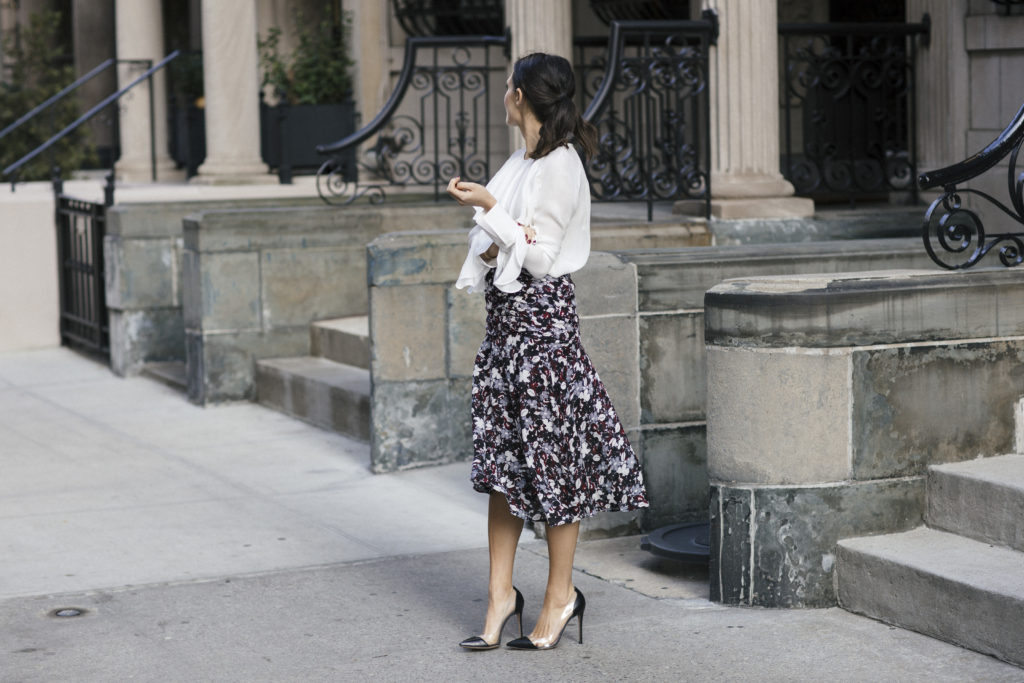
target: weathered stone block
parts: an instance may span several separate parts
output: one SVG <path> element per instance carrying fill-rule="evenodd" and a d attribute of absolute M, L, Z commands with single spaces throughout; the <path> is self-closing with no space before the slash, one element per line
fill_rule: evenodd
<path fill-rule="evenodd" d="M 917 268 L 934 269 L 934 265 L 921 247 L 920 238 L 910 239 L 879 239 L 797 244 L 761 244 L 754 246 L 734 246 L 624 252 L 619 255 L 637 266 L 640 311 L 644 312 L 698 310 L 704 308 L 705 292 L 722 281 L 732 278 L 801 273 L 822 273 Z"/>
<path fill-rule="evenodd" d="M 185 357 L 184 325 L 180 308 L 155 309 L 151 308 L 142 310 L 110 310 L 109 319 L 111 358 L 111 369 L 120 376 L 137 373 L 144 363 L 152 361 L 183 361 Z"/>
<path fill-rule="evenodd" d="M 423 285 L 414 287 L 372 287 L 370 293 L 371 364 L 374 381 L 442 379 L 446 377 L 446 341 L 447 337 L 446 312 L 447 306 L 446 287 L 439 285 Z"/>
<path fill-rule="evenodd" d="M 125 239 L 118 236 L 107 236 L 104 241 L 104 250 L 107 306 L 113 309 L 122 309 L 179 306 L 178 286 L 181 240 L 172 238 L 162 239 Z"/>
<path fill-rule="evenodd" d="M 608 393 L 623 426 L 627 429 L 639 427 L 639 373 L 638 369 L 639 343 L 635 316 L 613 316 L 615 317 L 580 318 L 580 331 L 583 344 Z"/>
<path fill-rule="evenodd" d="M 637 309 L 637 283 L 635 266 L 610 253 L 593 252 L 584 268 L 571 275 L 575 285 L 578 314 L 583 317 L 605 315 L 634 315 Z"/>
<path fill-rule="evenodd" d="M 849 445 L 850 439 L 849 355 L 842 353 L 801 352 L 795 349 L 757 349 L 708 347 L 707 366 L 708 387 L 707 426 L 709 473 L 713 480 L 749 483 L 789 484 L 840 481 L 850 477 Z"/>
<path fill-rule="evenodd" d="M 938 272 L 931 270 L 747 278 L 727 281 L 706 292 L 705 339 L 710 344 L 774 347 L 841 347 L 982 338 L 1024 335 L 1024 271 L 1012 269 L 967 272 Z"/>
<path fill-rule="evenodd" d="M 423 232 L 400 232 L 383 235 L 372 241 L 367 247 L 368 279 L 370 285 L 376 287 L 402 285 L 450 283 L 456 279 L 466 256 L 468 244 L 466 231 L 453 231 Z"/>
<path fill-rule="evenodd" d="M 472 456 L 471 431 L 471 416 L 465 401 L 468 394 L 465 382 L 440 379 L 427 381 L 373 381 L 371 408 L 373 429 L 371 435 L 371 466 L 374 472 L 389 472 L 417 466 L 450 462 L 467 459 Z"/>
<path fill-rule="evenodd" d="M 703 329 L 703 314 L 699 311 L 673 314 L 641 315 L 639 320 L 640 352 L 641 419 L 644 424 L 703 420 L 705 416 L 706 390 L 706 356 Z"/>
<path fill-rule="evenodd" d="M 475 358 L 485 334 L 486 324 L 486 307 L 483 293 L 470 294 L 453 286 L 447 289 L 448 303 L 448 376 L 453 378 L 458 377 L 472 377 Z"/>
<path fill-rule="evenodd" d="M 368 296 L 365 281 L 365 251 L 360 244 L 359 248 L 329 249 L 267 250 L 261 253 L 261 281 L 262 323 L 265 328 L 308 324 L 314 320 L 363 314 L 368 308 Z"/>
<path fill-rule="evenodd" d="M 1014 447 L 1014 403 L 1024 392 L 1024 342 L 1016 340 L 970 344 L 911 346 L 858 350 L 853 353 L 853 477 L 863 479 L 923 474 L 929 464 L 959 461 L 1011 452 Z"/>
<path fill-rule="evenodd" d="M 191 294 L 185 294 L 185 303 L 192 303 L 197 299 L 200 307 L 199 326 L 204 331 L 245 330 L 260 330 L 260 307 L 259 260 L 258 253 L 205 253 L 191 263 L 190 267 L 198 266 L 198 279 L 190 278 L 182 283 L 185 289 L 200 288 L 198 298 Z M 190 314 L 188 320 L 194 319 Z"/>
<path fill-rule="evenodd" d="M 753 515 L 754 495 L 752 490 L 728 487 L 712 486 L 710 492 L 710 526 L 709 530 L 710 550 L 709 562 L 710 600 L 730 604 L 750 604 L 752 591 L 750 574 L 751 540 L 749 530 Z"/>
<path fill-rule="evenodd" d="M 201 255 L 192 250 L 183 250 L 181 257 L 181 266 L 182 272 L 181 287 L 182 312 L 184 324 L 187 330 L 200 331 L 202 327 L 203 316 L 202 299 L 202 292 Z"/>
<path fill-rule="evenodd" d="M 727 603 L 771 607 L 823 607 L 836 605 L 833 574 L 837 541 L 844 538 L 909 529 L 921 524 L 924 501 L 924 477 L 821 487 L 752 487 L 737 488 L 719 484 L 712 490 L 711 563 L 711 599 Z"/>
<path fill-rule="evenodd" d="M 705 429 L 704 424 L 692 424 L 667 428 L 645 429 L 641 432 L 642 447 L 636 450 L 641 453 L 642 468 L 650 507 L 642 512 L 642 526 L 646 529 L 653 529 L 667 524 L 708 519 L 709 491 Z"/>
<path fill-rule="evenodd" d="M 309 351 L 309 327 L 289 328 L 277 328 L 268 332 L 250 331 L 216 334 L 186 330 L 186 369 L 188 396 L 194 402 L 202 405 L 232 400 L 253 399 L 255 394 L 255 361 L 259 359 L 307 355 Z"/>

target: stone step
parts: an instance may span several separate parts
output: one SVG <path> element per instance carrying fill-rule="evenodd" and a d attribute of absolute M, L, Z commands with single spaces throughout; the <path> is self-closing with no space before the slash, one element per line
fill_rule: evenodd
<path fill-rule="evenodd" d="M 182 361 L 161 361 L 159 362 L 150 362 L 146 363 L 142 366 L 140 374 L 147 377 L 157 380 L 173 388 L 183 391 L 187 388 L 187 383 L 186 364 Z"/>
<path fill-rule="evenodd" d="M 257 362 L 256 387 L 258 402 L 321 427 L 365 441 L 369 441 L 370 423 L 370 376 L 368 370 L 316 357 L 299 357 L 261 360 Z"/>
<path fill-rule="evenodd" d="M 315 321 L 310 327 L 311 355 L 365 369 L 370 368 L 370 346 L 368 316 L 356 316 L 329 320 Z"/>
<path fill-rule="evenodd" d="M 1014 454 L 929 467 L 926 519 L 928 525 L 988 543 L 1007 546 L 1024 552 L 1024 455 Z"/>
<path fill-rule="evenodd" d="M 836 581 L 839 603 L 845 609 L 984 653 L 1024 667 L 1024 553 L 925 527 L 903 533 L 841 540 L 837 546 Z"/>

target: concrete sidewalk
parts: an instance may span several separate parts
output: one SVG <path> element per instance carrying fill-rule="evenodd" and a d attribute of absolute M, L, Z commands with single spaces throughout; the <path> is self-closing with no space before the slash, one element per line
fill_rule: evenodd
<path fill-rule="evenodd" d="M 378 476 L 368 473 L 368 447 L 248 403 L 198 408 L 174 390 L 144 378 L 117 379 L 103 366 L 64 349 L 0 355 L 0 681 L 83 681 L 530 680 L 837 680 L 1024 681 L 1024 671 L 978 654 L 837 610 L 785 611 L 727 608 L 707 602 L 707 575 L 639 552 L 636 538 L 585 542 L 579 548 L 577 584 L 589 599 L 582 647 L 573 624 L 554 653 L 463 652 L 454 644 L 479 629 L 486 592 L 486 498 L 470 490 L 466 463 Z M 540 604 L 546 568 L 543 545 L 525 534 L 517 565 L 517 583 L 527 597 L 527 629 Z M 48 613 L 67 606 L 87 610 L 80 618 L 54 618 Z"/>

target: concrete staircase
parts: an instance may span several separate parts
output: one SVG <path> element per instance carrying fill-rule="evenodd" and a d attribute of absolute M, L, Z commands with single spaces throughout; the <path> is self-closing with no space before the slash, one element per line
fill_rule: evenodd
<path fill-rule="evenodd" d="M 311 356 L 262 360 L 257 362 L 256 373 L 257 400 L 262 404 L 326 429 L 365 441 L 370 437 L 370 352 L 367 316 L 318 321 L 311 325 Z"/>
<path fill-rule="evenodd" d="M 930 467 L 927 480 L 926 525 L 905 533 L 848 539 L 838 542 L 836 584 L 839 602 L 845 609 L 985 653 L 1024 667 L 1024 455 L 1007 455 Z"/>

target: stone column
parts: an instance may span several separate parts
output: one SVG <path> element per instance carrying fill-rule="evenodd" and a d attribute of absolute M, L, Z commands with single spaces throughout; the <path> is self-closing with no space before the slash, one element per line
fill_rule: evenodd
<path fill-rule="evenodd" d="M 704 7 L 713 10 L 719 15 L 720 29 L 717 45 L 711 47 L 709 60 L 711 140 L 711 172 L 712 214 L 716 219 L 810 217 L 814 210 L 813 200 L 793 197 L 794 187 L 780 173 L 777 0 L 704 0 Z"/>
<path fill-rule="evenodd" d="M 511 34 L 511 55 L 513 62 L 520 57 L 532 52 L 543 52 L 560 55 L 572 62 L 572 0 L 546 0 L 541 3 L 536 0 L 505 0 L 505 18 Z M 524 142 L 517 128 L 510 131 L 510 149 L 514 150 L 524 146 Z"/>
<path fill-rule="evenodd" d="M 917 54 L 916 80 L 917 154 L 919 172 L 933 170 L 964 160 L 968 155 L 980 150 L 966 148 L 966 132 L 969 128 L 970 80 L 968 57 L 965 42 L 965 18 L 968 14 L 968 0 L 950 0 L 940 3 L 923 0 L 906 0 L 907 22 L 918 23 L 926 11 L 931 17 L 931 35 L 928 47 L 919 47 Z"/>
<path fill-rule="evenodd" d="M 151 83 L 153 90 L 153 110 L 151 119 L 149 85 L 142 82 L 120 100 L 119 122 L 121 154 L 116 169 L 118 179 L 132 181 L 149 181 L 152 177 L 152 150 L 155 149 L 157 179 L 167 179 L 174 171 L 175 165 L 168 153 L 166 71 L 162 70 L 154 74 Z M 164 51 L 162 13 L 160 0 L 119 0 L 115 6 L 116 38 L 116 52 L 119 60 L 151 60 L 154 64 L 167 55 Z M 119 64 L 118 69 L 118 87 L 123 88 L 145 71 L 146 66 L 137 64 Z"/>
<path fill-rule="evenodd" d="M 256 9 L 255 0 L 202 0 L 202 29 L 206 140 L 207 155 L 192 182 L 210 184 L 255 183 L 273 182 L 261 158 L 260 147 L 259 88 Z"/>
<path fill-rule="evenodd" d="M 76 75 L 85 74 L 105 60 L 116 57 L 114 39 L 115 23 L 114 2 L 96 2 L 92 0 L 73 0 L 71 13 L 72 21 L 74 62 Z M 87 110 L 117 89 L 117 74 L 115 69 L 110 69 L 83 85 L 79 91 L 81 111 Z M 87 124 L 93 142 L 100 148 L 112 148 L 114 129 L 104 117 L 97 117 Z M 107 40 L 98 40 L 96 36 L 105 36 Z"/>
<path fill-rule="evenodd" d="M 353 19 L 351 36 L 352 44 L 351 55 L 355 62 L 355 95 L 357 110 L 361 117 L 361 125 L 368 124 L 382 108 L 391 91 L 389 44 L 387 40 L 388 30 L 388 0 L 364 0 L 350 3 Z"/>

